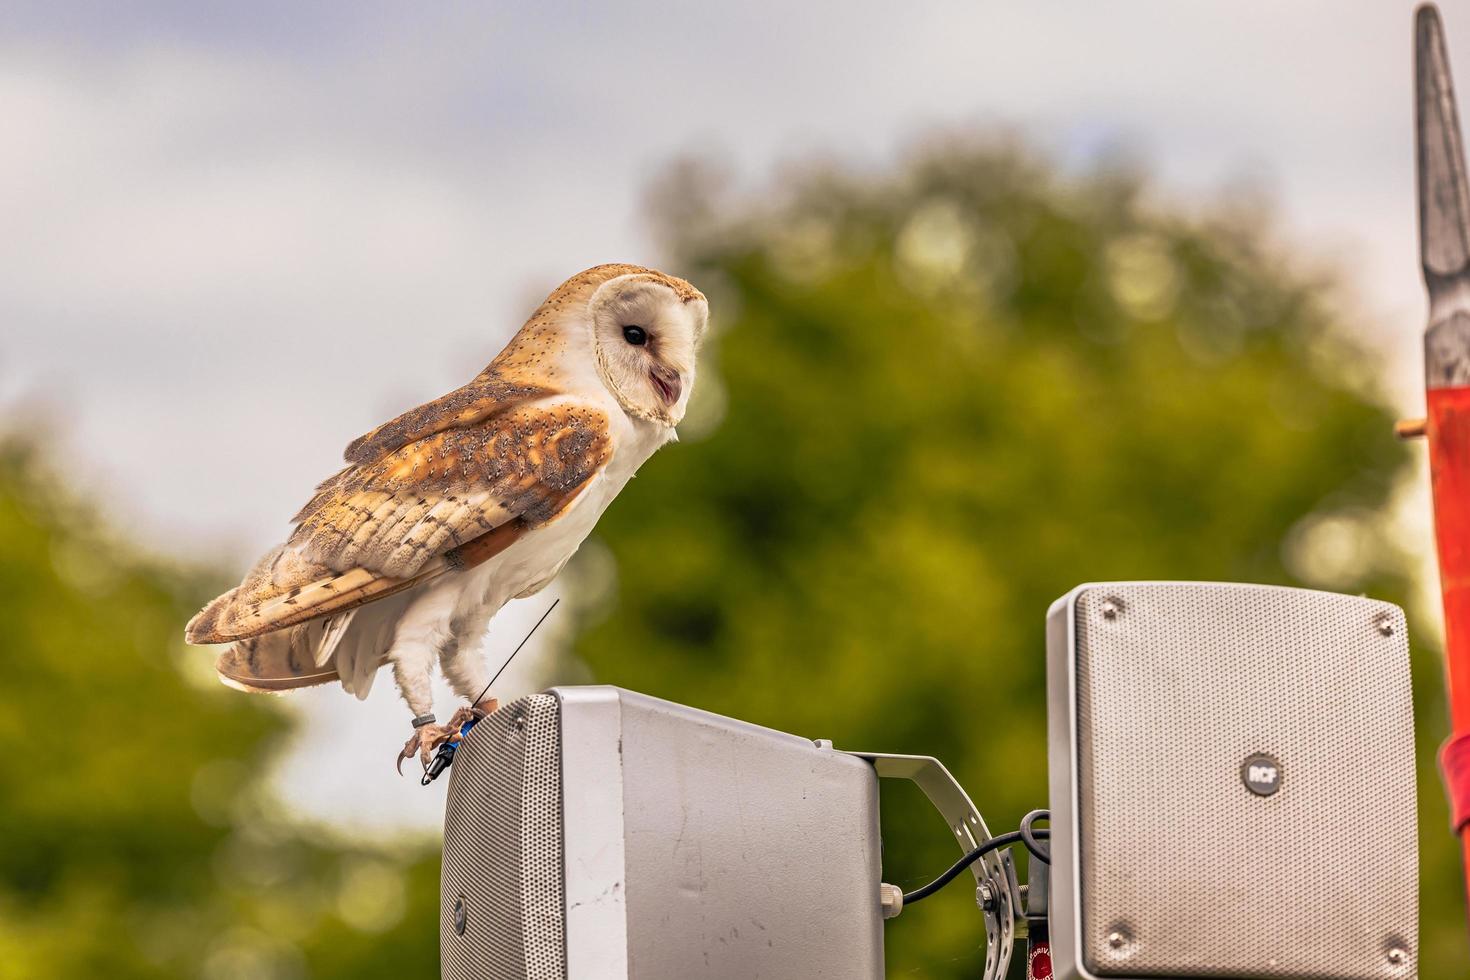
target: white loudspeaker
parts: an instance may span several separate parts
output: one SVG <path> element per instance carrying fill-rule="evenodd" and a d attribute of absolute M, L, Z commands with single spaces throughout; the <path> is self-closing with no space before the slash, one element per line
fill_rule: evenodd
<path fill-rule="evenodd" d="M 1047 632 L 1052 882 L 1050 917 L 1053 965 L 1059 978 L 1234 977 L 1330 980 L 1403 980 L 1417 975 L 1418 872 L 1413 722 L 1405 620 L 1399 607 L 1369 599 L 1288 588 L 1229 584 L 1138 582 L 1082 585 L 1052 605 Z"/>
<path fill-rule="evenodd" d="M 669 978 L 779 978 L 877 980 L 883 976 L 882 920 L 879 899 L 878 776 L 870 762 L 804 739 L 611 687 L 556 688 L 506 705 L 471 729 L 455 754 L 446 804 L 441 919 L 442 976 L 448 980 L 661 980 Z"/>

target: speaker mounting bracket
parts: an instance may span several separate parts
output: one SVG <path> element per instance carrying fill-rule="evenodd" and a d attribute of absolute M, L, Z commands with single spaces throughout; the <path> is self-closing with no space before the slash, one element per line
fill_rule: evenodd
<path fill-rule="evenodd" d="M 963 853 L 968 853 L 992 838 L 982 816 L 961 785 L 938 759 L 926 756 L 863 752 L 846 752 L 870 763 L 880 778 L 906 779 L 914 783 L 941 814 Z M 969 868 L 976 879 L 977 903 L 985 917 L 987 946 L 984 980 L 1001 980 L 1007 974 L 1014 944 L 1016 911 L 1020 908 L 1020 892 L 1013 860 L 1007 851 L 1002 849 L 985 855 Z"/>

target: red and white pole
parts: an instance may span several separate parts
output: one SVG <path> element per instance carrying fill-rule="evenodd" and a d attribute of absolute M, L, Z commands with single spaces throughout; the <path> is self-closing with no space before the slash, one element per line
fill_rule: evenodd
<path fill-rule="evenodd" d="M 1428 437 L 1437 547 L 1445 618 L 1445 652 L 1452 731 L 1440 757 L 1456 834 L 1462 838 L 1468 882 L 1470 878 L 1470 198 L 1462 142 L 1441 19 L 1432 3 L 1417 9 L 1415 25 L 1417 168 L 1421 258 L 1429 302 L 1429 325 L 1424 337 L 1427 416 L 1423 423 L 1400 423 L 1399 435 Z"/>

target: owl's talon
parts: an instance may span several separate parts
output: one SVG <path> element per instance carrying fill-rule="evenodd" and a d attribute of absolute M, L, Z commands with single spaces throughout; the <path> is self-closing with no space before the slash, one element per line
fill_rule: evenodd
<path fill-rule="evenodd" d="M 463 707 L 459 711 L 467 714 L 477 720 L 482 720 L 495 712 L 499 705 L 498 698 L 488 698 L 475 704 Z"/>
<path fill-rule="evenodd" d="M 446 724 L 441 725 L 430 722 L 416 727 L 397 758 L 395 768 L 401 776 L 401 763 L 417 754 L 426 772 L 439 746 L 447 742 L 457 744 L 462 737 L 461 730 L 468 722 L 482 720 L 498 708 L 498 699 L 490 698 L 473 705 L 460 706 Z"/>
<path fill-rule="evenodd" d="M 459 726 L 463 722 L 455 722 L 459 717 L 458 711 L 446 726 L 432 723 L 417 727 L 406 742 L 396 761 L 395 768 L 401 776 L 402 763 L 417 754 L 424 769 L 427 770 L 435 752 L 440 745 L 448 741 L 457 741 L 459 736 Z"/>
<path fill-rule="evenodd" d="M 410 738 L 402 750 L 398 755 L 395 762 L 395 768 L 400 777 L 402 774 L 402 763 L 413 755 L 417 748 L 417 732 L 414 737 Z"/>

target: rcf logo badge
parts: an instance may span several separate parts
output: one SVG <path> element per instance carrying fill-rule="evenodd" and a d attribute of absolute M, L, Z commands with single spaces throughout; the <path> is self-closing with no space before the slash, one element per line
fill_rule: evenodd
<path fill-rule="evenodd" d="M 1241 765 L 1241 778 L 1247 789 L 1258 796 L 1270 796 L 1277 792 L 1280 787 L 1281 777 L 1281 768 L 1279 762 L 1271 756 L 1264 753 L 1257 753 L 1247 758 Z"/>
<path fill-rule="evenodd" d="M 1030 948 L 1027 976 L 1028 980 L 1052 980 L 1052 964 L 1049 949 L 1049 942 L 1038 942 Z"/>

